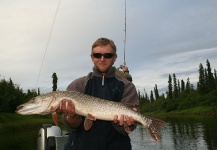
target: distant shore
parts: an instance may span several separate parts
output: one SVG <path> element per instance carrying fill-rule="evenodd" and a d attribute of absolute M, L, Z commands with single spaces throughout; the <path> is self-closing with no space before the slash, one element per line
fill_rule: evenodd
<path fill-rule="evenodd" d="M 43 124 L 54 124 L 52 119 L 51 115 L 47 115 L 43 116 L 39 115 L 26 115 L 28 116 L 19 115 L 15 113 L 2 113 L 1 111 L 0 116 L 0 134 L 4 134 L 9 132 L 13 132 L 16 131 L 16 132 L 35 129 L 40 129 Z M 216 105 L 215 107 L 208 106 L 210 107 L 202 106 L 204 107 L 197 107 L 189 109 L 172 111 L 170 112 L 158 112 L 160 111 L 152 112 L 142 112 L 142 114 L 150 116 L 155 116 L 160 118 L 163 117 L 167 117 L 186 116 L 196 115 L 201 116 L 217 116 L 217 109 Z M 59 120 L 60 126 L 64 128 L 64 127 L 60 118 Z"/>
<path fill-rule="evenodd" d="M 152 112 L 142 112 L 143 114 L 153 116 L 165 116 L 163 117 L 170 116 L 174 116 L 195 115 L 203 115 L 207 116 L 207 115 L 211 116 L 209 115 L 217 116 L 217 107 L 215 106 L 211 107 L 213 106 L 199 106 L 201 107 L 196 107 L 188 109 L 180 110 L 173 111 L 167 112 L 158 111 Z"/>

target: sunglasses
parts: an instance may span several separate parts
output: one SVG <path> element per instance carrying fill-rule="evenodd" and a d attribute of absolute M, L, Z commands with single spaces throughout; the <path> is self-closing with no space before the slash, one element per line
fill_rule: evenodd
<path fill-rule="evenodd" d="M 95 58 L 102 58 L 100 57 L 104 56 L 104 58 L 112 58 L 114 54 L 112 53 L 103 53 L 105 54 L 99 53 L 94 53 L 91 55 Z"/>

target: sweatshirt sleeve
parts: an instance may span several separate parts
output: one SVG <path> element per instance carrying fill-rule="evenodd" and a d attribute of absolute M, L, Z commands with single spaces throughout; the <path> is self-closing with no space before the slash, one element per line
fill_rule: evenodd
<path fill-rule="evenodd" d="M 85 76 L 80 78 L 79 78 L 71 82 L 68 86 L 66 90 L 69 91 L 75 91 L 84 93 L 85 88 L 85 84 L 86 78 Z M 73 131 L 77 129 L 72 128 L 68 123 L 66 120 L 66 116 L 64 115 L 62 115 L 62 120 L 68 131 Z M 84 120 L 83 116 L 82 119 L 82 120 Z M 83 124 L 83 121 L 82 122 L 81 124 Z"/>
<path fill-rule="evenodd" d="M 84 93 L 85 89 L 86 80 L 86 76 L 79 78 L 71 82 L 68 86 L 66 90 L 69 91 L 75 91 L 79 92 Z"/>
<path fill-rule="evenodd" d="M 131 104 L 135 106 L 136 104 L 138 107 L 139 103 L 139 99 L 135 86 L 132 82 L 127 81 L 125 84 L 125 87 L 124 92 L 122 97 L 121 102 L 126 103 L 127 103 Z"/>

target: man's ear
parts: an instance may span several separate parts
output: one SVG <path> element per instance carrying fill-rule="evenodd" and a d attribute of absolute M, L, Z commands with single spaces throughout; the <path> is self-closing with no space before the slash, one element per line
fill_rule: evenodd
<path fill-rule="evenodd" d="M 113 58 L 113 62 L 115 62 L 118 56 L 116 53 Z"/>
<path fill-rule="evenodd" d="M 93 60 L 94 58 L 90 53 L 90 56 L 93 63 L 94 61 Z"/>

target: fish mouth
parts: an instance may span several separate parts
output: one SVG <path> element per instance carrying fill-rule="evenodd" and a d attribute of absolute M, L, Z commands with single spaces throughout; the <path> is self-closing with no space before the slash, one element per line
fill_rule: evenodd
<path fill-rule="evenodd" d="M 18 111 L 24 107 L 23 105 L 20 105 L 16 107 L 16 111 Z"/>
<path fill-rule="evenodd" d="M 22 114 L 20 112 L 23 108 L 25 106 L 22 105 L 20 105 L 16 107 L 16 111 L 15 112 L 19 114 Z"/>
<path fill-rule="evenodd" d="M 43 106 L 43 105 L 39 103 L 40 104 L 33 104 L 35 105 L 29 104 L 23 104 L 16 107 L 16 111 L 14 111 L 18 114 L 25 115 L 42 114 L 47 114 L 50 112 L 46 110 L 48 109 L 47 106 Z"/>
<path fill-rule="evenodd" d="M 16 107 L 16 111 L 15 112 L 22 115 L 28 115 L 40 113 L 40 110 L 39 109 L 41 105 L 33 105 L 35 106 L 31 105 L 20 105 Z"/>

